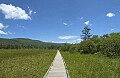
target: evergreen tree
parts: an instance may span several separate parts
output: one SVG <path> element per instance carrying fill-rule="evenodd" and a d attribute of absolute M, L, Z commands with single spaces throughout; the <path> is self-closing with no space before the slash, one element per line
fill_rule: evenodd
<path fill-rule="evenodd" d="M 84 30 L 82 30 L 82 32 L 81 39 L 86 40 L 88 39 L 92 36 L 90 32 L 91 29 L 87 26 L 86 27 L 85 25 Z"/>

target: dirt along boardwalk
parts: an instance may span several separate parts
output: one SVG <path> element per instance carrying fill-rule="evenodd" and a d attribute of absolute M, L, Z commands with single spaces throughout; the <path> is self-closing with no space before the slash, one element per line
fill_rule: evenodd
<path fill-rule="evenodd" d="M 58 50 L 53 62 L 50 67 L 49 69 L 43 78 L 70 78 L 67 70 L 65 64 L 61 55 L 59 51 L 60 50 Z"/>

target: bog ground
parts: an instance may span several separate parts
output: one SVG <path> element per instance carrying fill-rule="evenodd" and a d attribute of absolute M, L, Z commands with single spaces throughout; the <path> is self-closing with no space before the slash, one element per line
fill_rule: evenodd
<path fill-rule="evenodd" d="M 0 78 L 43 78 L 44 74 L 46 73 L 54 58 L 56 54 L 56 50 L 0 50 Z"/>
<path fill-rule="evenodd" d="M 120 59 L 119 57 L 117 58 L 118 57 L 114 58 L 110 58 L 102 56 L 89 54 L 72 53 L 67 52 L 62 52 L 62 55 L 66 63 L 67 67 L 69 73 L 71 78 L 120 78 Z"/>
<path fill-rule="evenodd" d="M 54 59 L 54 58 L 56 54 L 57 50 L 35 50 L 37 49 L 26 50 L 20 49 L 22 50 L 0 50 L 0 78 L 43 78 L 45 74 L 49 68 Z M 66 64 L 70 77 L 71 78 L 120 78 L 120 59 L 119 57 L 113 58 L 105 57 L 100 55 L 90 54 L 81 54 L 76 52 L 76 53 L 65 52 L 61 52 L 63 58 Z"/>

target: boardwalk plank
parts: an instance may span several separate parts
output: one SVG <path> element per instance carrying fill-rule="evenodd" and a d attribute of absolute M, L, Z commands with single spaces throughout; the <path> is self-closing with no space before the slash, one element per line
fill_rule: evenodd
<path fill-rule="evenodd" d="M 43 78 L 68 78 L 68 74 L 63 60 L 61 55 L 59 51 L 57 51 L 57 53 L 51 66 L 48 72 L 47 72 L 45 77 Z"/>

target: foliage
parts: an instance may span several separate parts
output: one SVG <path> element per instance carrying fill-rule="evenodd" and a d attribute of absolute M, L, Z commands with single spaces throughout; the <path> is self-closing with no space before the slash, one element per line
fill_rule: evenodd
<path fill-rule="evenodd" d="M 83 40 L 91 39 L 89 38 L 93 35 L 90 34 L 90 30 L 91 30 L 87 25 L 86 27 L 85 25 L 84 30 L 82 30 L 82 35 L 81 36 Z"/>
<path fill-rule="evenodd" d="M 109 57 L 120 56 L 120 33 L 112 33 L 110 34 L 106 34 L 100 37 L 99 37 L 96 35 L 95 35 L 91 38 L 87 40 L 85 40 L 81 42 L 78 44 L 73 44 L 69 45 L 71 44 L 64 46 L 61 47 L 63 48 L 70 46 L 68 47 L 70 48 L 64 49 L 66 50 L 64 51 L 76 52 L 87 54 L 93 54 L 99 52 L 105 56 Z M 64 50 L 61 49 L 63 52 Z"/>
<path fill-rule="evenodd" d="M 68 51 L 69 50 L 71 45 L 69 44 L 65 44 L 64 46 L 60 47 L 60 50 L 64 51 Z"/>
<path fill-rule="evenodd" d="M 92 54 L 96 53 L 96 46 L 94 42 L 89 40 L 87 40 L 80 43 L 80 50 L 83 50 L 82 53 L 89 54 L 91 53 Z"/>
<path fill-rule="evenodd" d="M 73 53 L 65 52 L 61 52 L 65 62 L 67 66 L 68 71 L 71 78 L 120 78 L 120 58 L 111 58 L 102 56 L 98 56 L 100 55 L 100 53 L 96 54 L 98 53 L 93 54 L 89 54 L 85 55 L 87 54 Z"/>
<path fill-rule="evenodd" d="M 101 46 L 100 45 L 100 50 L 102 53 L 103 54 L 109 57 L 114 56 L 120 56 L 120 37 L 119 39 L 117 38 L 108 38 L 104 39 L 100 44 Z"/>
<path fill-rule="evenodd" d="M 56 52 L 56 50 L 38 50 L 40 49 L 36 50 L 38 49 L 34 50 L 36 49 L 32 50 L 30 49 L 28 50 L 24 49 L 24 50 L 22 49 L 18 49 L 20 50 L 0 50 L 0 78 L 43 78 L 43 77 L 47 71 L 51 64 L 55 56 Z"/>
<path fill-rule="evenodd" d="M 6 39 L 0 38 L 0 49 L 58 49 L 59 47 L 64 45 L 65 44 L 61 44 L 59 43 L 60 44 L 56 43 L 46 43 L 41 41 L 28 39 L 24 38 L 8 39 Z"/>
<path fill-rule="evenodd" d="M 74 51 L 75 53 L 76 46 L 72 46 L 69 48 L 69 52 L 73 53 Z"/>

